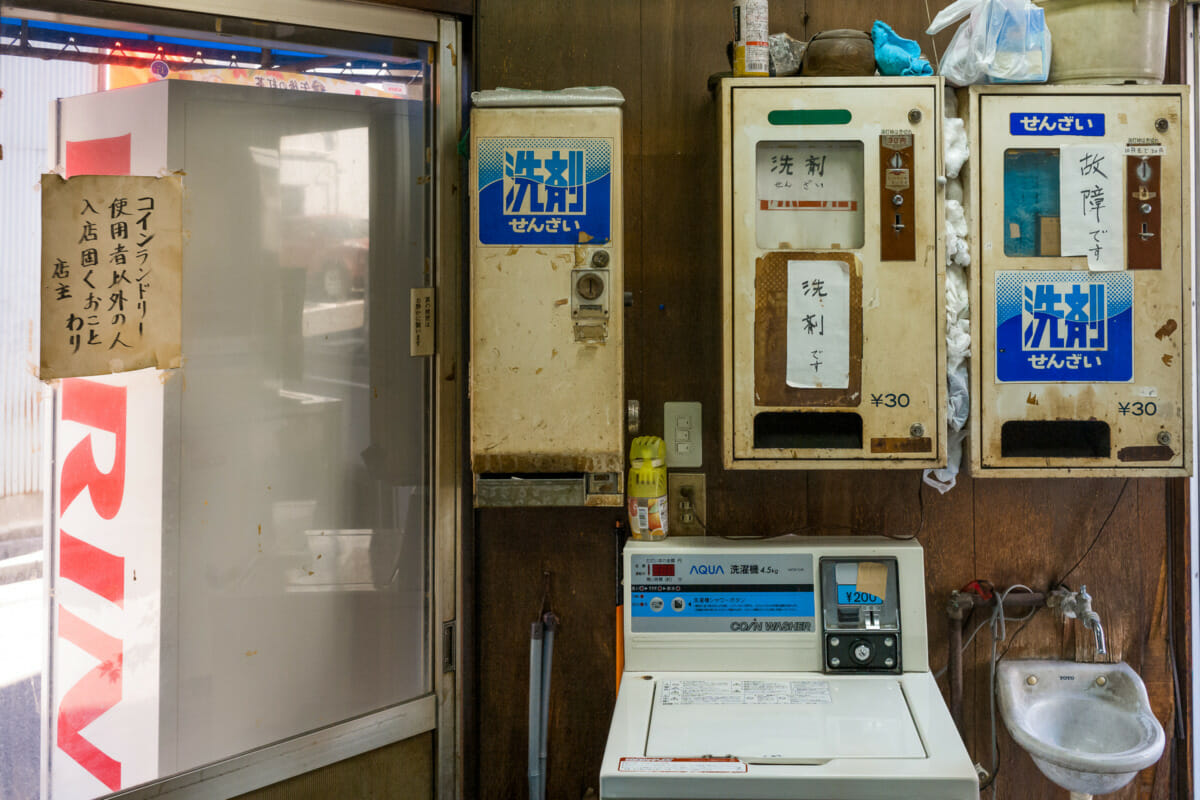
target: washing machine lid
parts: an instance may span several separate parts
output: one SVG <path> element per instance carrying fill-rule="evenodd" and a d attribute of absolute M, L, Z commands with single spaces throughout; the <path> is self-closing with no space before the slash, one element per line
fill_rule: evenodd
<path fill-rule="evenodd" d="M 768 680 L 733 675 L 712 680 L 711 674 L 703 679 L 663 679 L 656 683 L 645 756 L 684 758 L 706 756 L 732 756 L 749 763 L 820 763 L 837 758 L 923 758 L 927 756 L 899 681 L 891 676 L 823 676 Z"/>

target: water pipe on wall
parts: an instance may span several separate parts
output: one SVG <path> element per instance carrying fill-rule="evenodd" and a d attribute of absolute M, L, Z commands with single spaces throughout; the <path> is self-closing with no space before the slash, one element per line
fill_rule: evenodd
<path fill-rule="evenodd" d="M 530 800 L 538 800 L 538 793 L 541 785 L 540 758 L 541 732 L 540 728 L 541 720 L 540 708 L 542 695 L 542 684 L 544 625 L 540 618 L 531 625 L 528 715 L 528 775 Z"/>
<path fill-rule="evenodd" d="M 963 637 L 963 620 L 970 609 L 984 606 L 993 607 L 997 606 L 997 595 L 988 591 L 986 595 L 975 592 L 956 591 L 951 593 L 947 606 L 949 622 L 949 655 L 947 667 L 950 684 L 950 712 L 958 730 L 963 736 L 963 673 L 962 669 Z M 1004 595 L 1003 606 L 1036 609 L 1046 604 L 1046 594 L 1038 592 L 1021 592 L 1011 595 Z"/>

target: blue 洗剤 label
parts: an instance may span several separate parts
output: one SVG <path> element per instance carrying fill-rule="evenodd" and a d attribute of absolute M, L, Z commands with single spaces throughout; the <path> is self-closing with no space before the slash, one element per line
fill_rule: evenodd
<path fill-rule="evenodd" d="M 1064 382 L 1130 382 L 1133 377 L 1133 330 L 1132 323 L 1133 277 L 1129 272 L 1029 271 L 996 272 L 996 350 L 997 382 L 1049 383 Z"/>
<path fill-rule="evenodd" d="M 479 140 L 477 178 L 479 242 L 488 245 L 562 245 L 589 241 L 606 242 L 611 238 L 612 145 L 610 140 L 595 138 L 489 138 Z"/>
<path fill-rule="evenodd" d="M 1105 115 L 1101 113 L 1011 112 L 1010 117 L 1010 136 L 1049 136 L 1064 135 L 1100 137 L 1105 135 Z"/>

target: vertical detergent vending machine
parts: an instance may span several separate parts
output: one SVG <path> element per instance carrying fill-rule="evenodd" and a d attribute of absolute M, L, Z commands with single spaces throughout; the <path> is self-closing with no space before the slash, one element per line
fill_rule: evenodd
<path fill-rule="evenodd" d="M 943 197 L 940 184 L 942 95 L 941 78 L 907 78 L 854 78 L 722 79 L 719 88 L 723 205 L 723 450 L 725 467 L 734 469 L 935 467 L 946 463 Z"/>
<path fill-rule="evenodd" d="M 551 92 L 500 90 L 474 93 L 471 120 L 471 443 L 476 505 L 621 505 L 624 436 L 621 133 L 621 94 L 613 88 L 584 88 Z"/>
<path fill-rule="evenodd" d="M 1181 476 L 1191 474 L 1191 183 L 1190 94 L 1187 86 L 1073 87 L 972 87 L 965 95 L 971 142 L 971 165 L 967 198 L 972 235 L 971 314 L 974 329 L 972 358 L 971 469 L 975 476 L 1134 475 Z"/>

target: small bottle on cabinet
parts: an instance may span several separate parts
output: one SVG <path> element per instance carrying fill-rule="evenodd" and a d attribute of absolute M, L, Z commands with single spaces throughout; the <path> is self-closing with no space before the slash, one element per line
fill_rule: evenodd
<path fill-rule="evenodd" d="M 629 513 L 631 538 L 639 540 L 656 540 L 665 538 L 668 534 L 666 450 L 663 439 L 654 436 L 636 437 L 631 443 L 630 454 L 631 465 L 627 485 L 627 500 Z"/>

